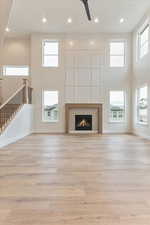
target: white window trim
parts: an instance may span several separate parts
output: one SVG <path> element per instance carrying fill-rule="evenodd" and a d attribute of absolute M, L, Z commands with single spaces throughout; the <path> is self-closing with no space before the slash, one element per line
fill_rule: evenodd
<path fill-rule="evenodd" d="M 41 100 L 42 104 L 42 108 L 41 106 L 42 110 L 42 123 L 58 123 L 59 122 L 60 114 L 59 98 L 60 94 L 59 96 L 59 91 L 58 90 L 46 89 L 42 89 L 42 102 Z M 44 117 L 44 109 L 43 111 L 44 107 L 44 91 L 54 91 L 58 92 L 58 120 L 45 120 Z"/>
<path fill-rule="evenodd" d="M 125 89 L 109 89 L 108 92 L 108 107 L 109 105 L 108 109 L 109 107 L 108 118 L 108 123 L 111 124 L 125 124 L 127 121 L 127 114 L 126 116 L 127 110 L 127 93 Z M 110 92 L 113 91 L 111 92 L 116 91 L 123 91 L 124 93 L 124 120 L 122 121 L 111 121 L 110 118 Z"/>
<path fill-rule="evenodd" d="M 137 51 L 137 55 L 136 53 L 137 57 L 136 56 L 137 60 L 138 61 L 139 61 L 143 59 L 144 58 L 146 57 L 149 52 L 150 48 L 149 46 L 150 42 L 150 20 L 149 18 L 147 19 L 146 20 L 140 28 L 137 33 L 137 46 L 136 44 Z M 141 33 L 145 31 L 144 30 L 149 26 L 149 31 L 148 46 L 148 52 L 141 57 L 141 47 L 140 43 Z"/>
<path fill-rule="evenodd" d="M 108 51 L 109 53 L 108 58 L 109 68 L 114 69 L 124 69 L 127 65 L 127 40 L 125 39 L 110 39 L 109 42 Z M 124 44 L 124 66 L 116 66 L 118 67 L 114 66 L 111 66 L 110 63 L 110 56 L 111 58 L 110 51 L 110 43 L 114 43 L 112 42 L 116 43 L 123 42 Z"/>
<path fill-rule="evenodd" d="M 147 122 L 143 122 L 139 121 L 138 110 L 138 105 L 139 93 L 139 89 L 146 87 L 147 87 L 148 90 L 147 91 L 148 99 L 149 97 L 149 88 L 147 83 L 145 84 L 144 84 L 140 86 L 139 85 L 136 89 L 136 110 L 135 108 L 136 112 L 136 124 L 143 126 L 148 126 L 149 123 L 148 118 L 149 117 L 147 117 Z M 149 113 L 149 103 L 148 105 L 147 112 L 148 112 L 147 116 L 148 116 Z"/>
<path fill-rule="evenodd" d="M 42 67 L 47 68 L 58 68 L 59 67 L 60 55 L 60 44 L 59 40 L 45 39 L 43 40 L 42 41 Z M 58 55 L 54 54 L 49 54 L 45 56 L 58 56 L 58 66 L 45 66 L 44 63 L 44 55 L 45 57 L 44 52 L 44 43 L 47 42 L 58 43 Z"/>
<path fill-rule="evenodd" d="M 27 65 L 18 65 L 20 66 L 16 65 L 3 65 L 2 68 L 2 76 L 9 77 L 29 77 L 30 75 L 30 67 Z M 7 75 L 6 72 L 6 68 L 10 68 L 8 67 L 12 68 L 10 67 L 14 68 L 12 67 L 17 68 L 24 68 L 24 67 L 28 68 L 28 75 Z"/>

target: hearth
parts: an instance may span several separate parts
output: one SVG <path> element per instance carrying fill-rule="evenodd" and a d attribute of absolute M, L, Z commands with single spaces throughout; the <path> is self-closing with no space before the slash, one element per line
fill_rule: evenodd
<path fill-rule="evenodd" d="M 92 130 L 92 115 L 75 115 L 75 129 L 77 130 L 81 130 L 79 131 L 84 130 L 82 131 L 87 130 L 85 131 L 90 130 L 88 131 Z"/>

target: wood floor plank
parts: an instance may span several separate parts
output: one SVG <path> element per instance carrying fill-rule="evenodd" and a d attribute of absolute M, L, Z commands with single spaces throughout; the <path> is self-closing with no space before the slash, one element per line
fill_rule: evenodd
<path fill-rule="evenodd" d="M 130 135 L 41 135 L 31 135 L 13 144 L 0 149 L 0 225 L 99 225 L 150 225 L 150 181 L 149 177 L 150 171 L 150 141 Z"/>

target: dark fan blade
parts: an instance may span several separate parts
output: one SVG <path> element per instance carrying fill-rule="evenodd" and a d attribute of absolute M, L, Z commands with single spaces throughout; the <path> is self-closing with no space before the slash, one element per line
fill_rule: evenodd
<path fill-rule="evenodd" d="M 90 20 L 91 22 L 91 17 L 88 3 L 88 0 L 81 0 L 83 3 L 85 7 L 86 13 L 89 21 Z"/>

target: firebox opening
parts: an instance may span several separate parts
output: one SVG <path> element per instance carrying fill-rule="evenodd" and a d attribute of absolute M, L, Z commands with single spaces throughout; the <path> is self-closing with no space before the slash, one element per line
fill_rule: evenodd
<path fill-rule="evenodd" d="M 75 129 L 78 130 L 92 130 L 92 115 L 75 115 Z"/>

